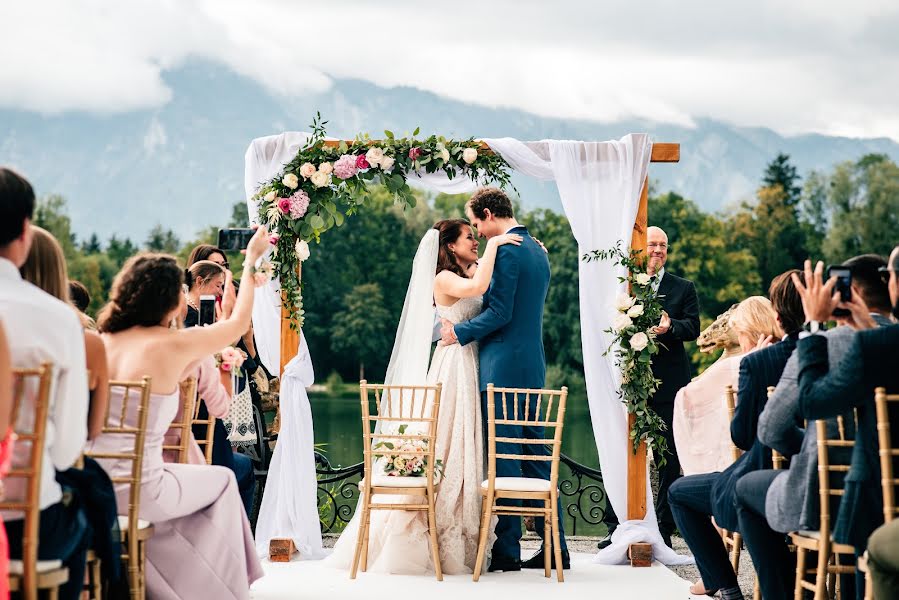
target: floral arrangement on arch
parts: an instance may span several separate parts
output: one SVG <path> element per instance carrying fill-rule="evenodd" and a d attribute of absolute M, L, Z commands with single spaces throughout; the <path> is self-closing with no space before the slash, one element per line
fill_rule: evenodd
<path fill-rule="evenodd" d="M 424 440 L 412 440 L 403 440 L 399 445 L 388 441 L 381 441 L 374 444 L 373 448 L 377 450 L 386 449 L 398 452 L 394 455 L 383 455 L 378 458 L 378 463 L 383 467 L 383 473 L 387 476 L 422 477 L 426 475 L 428 442 Z M 443 460 L 435 459 L 435 479 L 442 475 L 443 465 Z M 397 430 L 400 435 L 405 434 L 409 424 L 401 424 Z"/>
<path fill-rule="evenodd" d="M 495 184 L 503 187 L 510 184 L 509 165 L 499 156 L 490 152 L 479 152 L 481 144 L 472 138 L 464 140 L 449 140 L 441 136 L 432 135 L 424 139 L 417 139 L 418 129 L 408 138 L 398 138 L 388 130 L 383 140 L 372 140 L 367 134 L 358 136 L 351 142 L 326 142 L 325 122 L 318 113 L 311 124 L 312 136 L 307 146 L 300 150 L 279 175 L 261 185 L 254 198 L 259 201 L 259 220 L 266 224 L 271 235 L 273 272 L 280 280 L 283 305 L 288 308 L 293 329 L 303 325 L 302 286 L 297 267 L 310 256 L 309 241 L 319 242 L 323 233 L 344 223 L 346 217 L 356 214 L 370 199 L 369 186 L 376 184 L 384 185 L 404 207 L 415 207 L 416 200 L 407 182 L 409 174 L 444 171 L 448 178 L 467 177 L 480 184 Z"/>
<path fill-rule="evenodd" d="M 620 241 L 609 250 L 595 250 L 584 255 L 583 260 L 588 262 L 598 260 L 611 260 L 627 269 L 627 275 L 619 278 L 619 282 L 628 282 L 630 294 L 620 293 L 615 304 L 615 316 L 611 327 L 604 331 L 612 336 L 612 341 L 604 356 L 614 350 L 622 375 L 619 396 L 627 408 L 628 413 L 634 415 L 635 421 L 629 433 L 635 453 L 643 440 L 652 451 L 658 465 L 663 465 L 668 451 L 667 442 L 662 433 L 667 427 L 663 420 L 649 405 L 649 401 L 662 382 L 652 374 L 652 356 L 658 353 L 660 344 L 656 339 L 654 328 L 660 321 L 663 310 L 657 290 L 653 286 L 655 278 L 646 272 L 645 261 L 641 256 L 643 250 L 631 250 L 629 254 L 624 252 Z"/>

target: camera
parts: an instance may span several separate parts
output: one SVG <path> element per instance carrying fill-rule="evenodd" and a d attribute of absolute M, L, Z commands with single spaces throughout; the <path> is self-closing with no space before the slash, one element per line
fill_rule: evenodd
<path fill-rule="evenodd" d="M 851 267 L 843 266 L 828 266 L 826 274 L 827 281 L 832 277 L 836 277 L 836 281 L 835 290 L 839 291 L 841 301 L 846 302 L 851 300 L 852 292 L 852 272 Z M 833 316 L 847 316 L 851 313 L 847 309 L 837 308 L 833 312 Z"/>
<path fill-rule="evenodd" d="M 255 233 L 254 229 L 244 228 L 228 228 L 224 229 L 220 229 L 218 233 L 218 248 L 224 251 L 239 251 L 245 249 Z"/>
<path fill-rule="evenodd" d="M 216 297 L 213 295 L 200 295 L 199 315 L 198 324 L 201 326 L 214 324 L 215 320 L 215 307 Z"/>

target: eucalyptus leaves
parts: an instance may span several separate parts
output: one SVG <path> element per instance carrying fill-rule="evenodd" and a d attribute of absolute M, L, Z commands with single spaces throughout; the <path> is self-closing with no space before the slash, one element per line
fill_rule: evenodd
<path fill-rule="evenodd" d="M 302 284 L 297 271 L 302 258 L 298 257 L 299 242 L 320 241 L 322 233 L 344 223 L 346 217 L 353 215 L 369 201 L 369 185 L 384 184 L 397 202 L 413 208 L 416 200 L 407 182 L 410 173 L 443 171 L 448 178 L 467 177 L 481 185 L 494 184 L 503 187 L 510 184 L 509 166 L 502 158 L 491 152 L 479 152 L 480 143 L 472 138 L 459 141 L 433 135 L 423 139 L 415 139 L 420 130 L 415 130 L 410 138 L 396 138 L 391 131 L 386 131 L 384 140 L 371 140 L 368 135 L 357 136 L 353 142 L 326 143 L 325 121 L 317 114 L 311 125 L 312 135 L 308 145 L 271 181 L 262 184 L 255 197 L 259 202 L 259 220 L 267 225 L 275 248 L 272 261 L 281 286 L 283 305 L 288 309 L 293 329 L 303 325 Z M 303 254 L 308 257 L 308 246 Z"/>
<path fill-rule="evenodd" d="M 607 250 L 595 250 L 582 256 L 584 261 L 611 260 L 629 270 L 627 276 L 619 277 L 619 281 L 629 283 L 630 294 L 620 294 L 615 303 L 616 313 L 611 327 L 605 331 L 614 337 L 605 355 L 614 350 L 622 375 L 619 395 L 627 407 L 628 413 L 634 415 L 635 421 L 629 433 L 635 453 L 643 440 L 651 448 L 658 466 L 665 463 L 665 455 L 668 451 L 667 443 L 661 432 L 668 427 L 649 405 L 649 401 L 661 382 L 652 375 L 652 356 L 660 350 L 653 328 L 661 321 L 662 308 L 657 291 L 653 288 L 654 278 L 646 272 L 640 250 L 631 250 L 629 254 L 622 250 L 620 240 L 615 246 Z"/>

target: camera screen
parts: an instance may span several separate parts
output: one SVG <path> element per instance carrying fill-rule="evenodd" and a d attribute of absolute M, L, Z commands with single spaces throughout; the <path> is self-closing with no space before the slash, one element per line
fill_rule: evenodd
<path fill-rule="evenodd" d="M 829 271 L 829 276 L 837 278 L 835 289 L 839 291 L 841 296 L 841 301 L 849 301 L 851 298 L 851 289 L 852 281 L 851 270 L 848 268 L 831 268 Z"/>
<path fill-rule="evenodd" d="M 215 296 L 204 296 L 200 298 L 199 317 L 199 325 L 209 325 L 215 322 Z"/>
<path fill-rule="evenodd" d="M 255 233 L 253 229 L 220 229 L 218 237 L 218 247 L 223 250 L 228 251 L 237 251 L 245 249 Z"/>

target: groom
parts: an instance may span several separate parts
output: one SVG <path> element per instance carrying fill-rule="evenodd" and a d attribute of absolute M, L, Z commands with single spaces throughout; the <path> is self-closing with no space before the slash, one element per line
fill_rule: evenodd
<path fill-rule="evenodd" d="M 545 385 L 545 358 L 542 337 L 543 309 L 549 286 L 550 268 L 546 252 L 515 219 L 510 200 L 502 190 L 488 187 L 477 190 L 466 204 L 466 215 L 480 236 L 487 239 L 507 233 L 516 233 L 523 237 L 521 245 L 504 244 L 498 250 L 492 281 L 484 299 L 482 313 L 469 321 L 454 325 L 443 320 L 442 339 L 444 344 L 479 342 L 480 388 L 482 395 L 482 417 L 486 426 L 487 385 L 492 382 L 496 387 L 541 388 Z M 543 549 L 522 564 L 520 558 L 521 518 L 512 516 L 500 516 L 495 531 L 497 538 L 493 548 L 489 571 L 518 571 L 523 567 L 544 569 Z M 523 477 L 550 479 L 550 463 L 546 461 L 518 461 L 497 459 L 497 477 Z M 530 439 L 543 438 L 543 427 L 497 426 L 497 436 Z M 497 443 L 497 454 L 549 453 L 544 445 Z M 563 568 L 569 568 L 569 556 L 562 526 L 561 502 L 559 505 L 559 523 Z M 538 534 L 543 535 L 543 518 L 538 518 L 536 524 Z M 534 415 L 536 399 L 520 400 L 531 403 L 530 412 Z M 503 418 L 502 407 L 497 405 L 497 418 Z"/>

